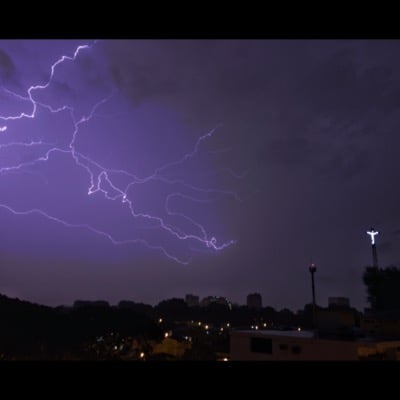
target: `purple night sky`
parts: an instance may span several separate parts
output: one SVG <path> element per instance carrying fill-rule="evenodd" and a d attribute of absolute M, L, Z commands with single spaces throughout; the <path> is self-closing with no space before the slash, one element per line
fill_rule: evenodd
<path fill-rule="evenodd" d="M 0 293 L 48 305 L 70 304 L 77 299 L 107 300 L 113 304 L 123 299 L 154 304 L 165 298 L 182 297 L 187 293 L 223 296 L 242 305 L 248 293 L 261 292 L 264 305 L 296 310 L 312 300 L 308 268 L 311 258 L 317 264 L 316 283 L 317 302 L 325 307 L 329 296 L 346 296 L 357 309 L 366 306 L 366 291 L 361 279 L 364 267 L 372 262 L 367 229 L 374 226 L 380 233 L 376 239 L 381 267 L 399 263 L 400 203 L 398 153 L 400 146 L 400 41 L 370 40 L 355 41 L 311 40 L 2 40 L 0 50 Z"/>

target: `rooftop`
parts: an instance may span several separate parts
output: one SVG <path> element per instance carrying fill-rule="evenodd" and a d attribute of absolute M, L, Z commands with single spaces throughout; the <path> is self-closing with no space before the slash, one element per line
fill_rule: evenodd
<path fill-rule="evenodd" d="M 231 332 L 239 333 L 250 334 L 258 336 L 279 336 L 288 337 L 309 338 L 313 338 L 314 336 L 314 332 L 301 330 L 302 331 L 294 330 L 256 330 L 258 331 L 252 330 L 237 330 Z"/>

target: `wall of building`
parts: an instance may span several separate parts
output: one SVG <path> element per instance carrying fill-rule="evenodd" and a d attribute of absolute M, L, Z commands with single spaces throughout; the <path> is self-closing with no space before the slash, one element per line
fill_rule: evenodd
<path fill-rule="evenodd" d="M 280 336 L 269 336 L 263 332 L 259 334 L 255 333 L 253 334 L 236 332 L 232 332 L 230 339 L 230 356 L 231 360 L 267 361 L 272 360 L 276 361 L 283 360 L 297 361 L 320 360 L 358 360 L 357 346 L 357 342 L 351 342 L 328 340 L 309 338 L 300 338 Z"/>
<path fill-rule="evenodd" d="M 358 350 L 359 359 L 367 359 L 390 360 L 400 360 L 400 341 L 384 341 L 386 342 L 364 343 L 360 343 Z"/>
<path fill-rule="evenodd" d="M 164 338 L 161 343 L 156 344 L 152 352 L 153 355 L 158 354 L 165 354 L 173 356 L 177 358 L 181 358 L 187 350 L 191 348 L 191 344 L 183 343 L 171 338 Z"/>

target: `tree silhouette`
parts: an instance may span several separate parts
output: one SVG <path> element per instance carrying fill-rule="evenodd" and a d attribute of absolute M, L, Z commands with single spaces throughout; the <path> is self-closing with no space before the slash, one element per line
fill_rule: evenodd
<path fill-rule="evenodd" d="M 393 266 L 385 268 L 371 267 L 366 267 L 363 276 L 363 281 L 367 288 L 367 299 L 372 309 L 377 311 L 400 310 L 400 268 Z"/>

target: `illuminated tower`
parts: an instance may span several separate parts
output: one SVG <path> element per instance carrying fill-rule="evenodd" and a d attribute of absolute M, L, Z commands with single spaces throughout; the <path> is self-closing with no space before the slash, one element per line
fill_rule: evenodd
<path fill-rule="evenodd" d="M 367 233 L 369 235 L 371 239 L 372 253 L 373 267 L 377 268 L 378 266 L 378 261 L 376 245 L 375 241 L 375 237 L 379 232 L 374 229 L 375 228 L 371 228 Z"/>

